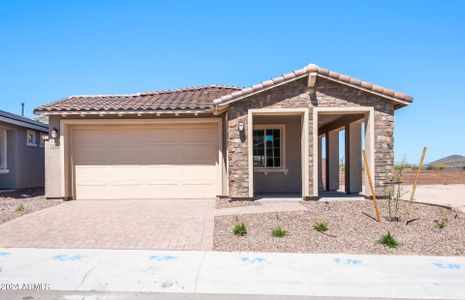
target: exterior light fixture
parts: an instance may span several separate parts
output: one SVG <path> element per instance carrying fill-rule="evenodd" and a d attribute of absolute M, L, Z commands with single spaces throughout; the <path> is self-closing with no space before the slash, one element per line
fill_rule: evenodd
<path fill-rule="evenodd" d="M 58 135 L 58 132 L 56 128 L 54 128 L 51 132 L 51 138 L 53 139 L 57 139 Z"/>
<path fill-rule="evenodd" d="M 244 124 L 241 120 L 238 124 L 238 130 L 241 132 L 245 131 L 244 130 Z"/>

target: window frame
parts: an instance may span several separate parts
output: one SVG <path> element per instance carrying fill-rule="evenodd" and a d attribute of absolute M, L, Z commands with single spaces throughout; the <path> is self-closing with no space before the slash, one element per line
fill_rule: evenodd
<path fill-rule="evenodd" d="M 0 174 L 4 174 L 9 172 L 7 164 L 8 160 L 7 145 L 7 129 L 5 128 L 1 128 L 0 126 L 0 132 L 2 132 L 2 135 L 0 135 L 0 139 L 3 139 L 3 144 L 0 146 L 2 146 L 0 150 L 1 152 L 2 150 L 3 154 L 0 159 Z"/>
<path fill-rule="evenodd" d="M 37 134 L 35 130 L 27 129 L 26 132 L 26 144 L 27 146 L 36 147 L 37 145 Z M 29 142 L 28 139 L 28 137 L 31 132 L 33 137 L 33 142 Z"/>
<path fill-rule="evenodd" d="M 257 167 L 253 166 L 253 142 L 252 145 L 252 166 L 254 172 L 261 172 L 265 173 L 272 172 L 282 172 L 287 174 L 288 170 L 286 168 L 286 139 L 286 128 L 285 124 L 254 124 L 253 126 L 251 139 L 253 140 L 253 130 L 265 130 L 265 134 L 267 130 L 276 130 L 276 129 L 280 130 L 280 159 L 281 165 L 278 167 Z M 266 162 L 266 148 L 264 154 Z"/>
<path fill-rule="evenodd" d="M 44 137 L 48 136 L 46 135 L 48 134 L 40 132 L 39 135 L 39 144 L 38 142 L 39 147 L 44 148 L 45 146 L 45 141 Z"/>

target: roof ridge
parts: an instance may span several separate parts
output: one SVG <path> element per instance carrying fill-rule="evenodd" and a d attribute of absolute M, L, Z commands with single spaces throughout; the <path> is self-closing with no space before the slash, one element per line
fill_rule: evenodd
<path fill-rule="evenodd" d="M 219 88 L 232 89 L 239 90 L 243 89 L 243 87 L 237 86 L 229 86 L 225 85 L 211 84 L 212 85 L 196 86 L 188 87 L 184 88 L 170 89 L 156 91 L 152 91 L 140 93 L 140 95 L 162 94 L 166 93 L 181 92 L 185 91 L 196 90 L 212 88 Z"/>

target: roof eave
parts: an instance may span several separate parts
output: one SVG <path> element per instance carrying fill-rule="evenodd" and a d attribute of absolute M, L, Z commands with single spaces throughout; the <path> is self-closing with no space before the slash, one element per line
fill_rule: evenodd
<path fill-rule="evenodd" d="M 87 115 L 93 115 L 97 116 L 104 115 L 117 115 L 121 116 L 126 115 L 150 115 L 157 114 L 155 115 L 166 114 L 190 114 L 209 113 L 213 112 L 213 109 L 209 108 L 207 109 L 182 109 L 174 110 L 170 109 L 160 110 L 84 110 L 35 110 L 34 113 L 39 114 L 43 114 L 48 116 L 53 115 Z"/>

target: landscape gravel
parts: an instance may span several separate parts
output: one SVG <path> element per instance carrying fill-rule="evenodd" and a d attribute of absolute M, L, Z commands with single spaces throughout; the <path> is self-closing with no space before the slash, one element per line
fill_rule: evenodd
<path fill-rule="evenodd" d="M 409 224 L 405 226 L 402 222 L 388 222 L 388 214 L 387 201 L 383 199 L 380 203 L 383 219 L 381 223 L 376 222 L 372 201 L 368 200 L 363 201 L 301 202 L 308 210 L 293 212 L 273 213 L 227 216 L 215 216 L 214 243 L 214 249 L 220 251 L 290 252 L 316 253 L 390 254 L 395 255 L 435 255 L 444 256 L 465 255 L 465 214 L 441 207 L 415 203 L 413 207 Z M 379 239 L 390 231 L 401 245 L 397 248 L 391 249 L 379 244 Z M 246 225 L 248 232 L 246 236 L 241 237 L 235 236 L 232 232 L 234 225 L 242 222 Z M 279 226 L 288 232 L 287 236 L 281 238 L 271 237 L 272 229 Z M 328 223 L 328 230 L 324 232 L 319 232 L 312 228 L 316 221 L 324 221 Z M 448 219 L 445 228 L 440 229 L 434 221 Z M 402 215 L 405 203 L 403 203 L 401 209 Z"/>
<path fill-rule="evenodd" d="M 45 199 L 44 193 L 44 189 L 29 189 L 20 191 L 2 192 L 0 194 L 0 224 L 1 224 L 29 213 L 46 208 L 62 203 L 64 201 L 57 199 Z M 24 210 L 18 210 L 22 203 Z"/>

